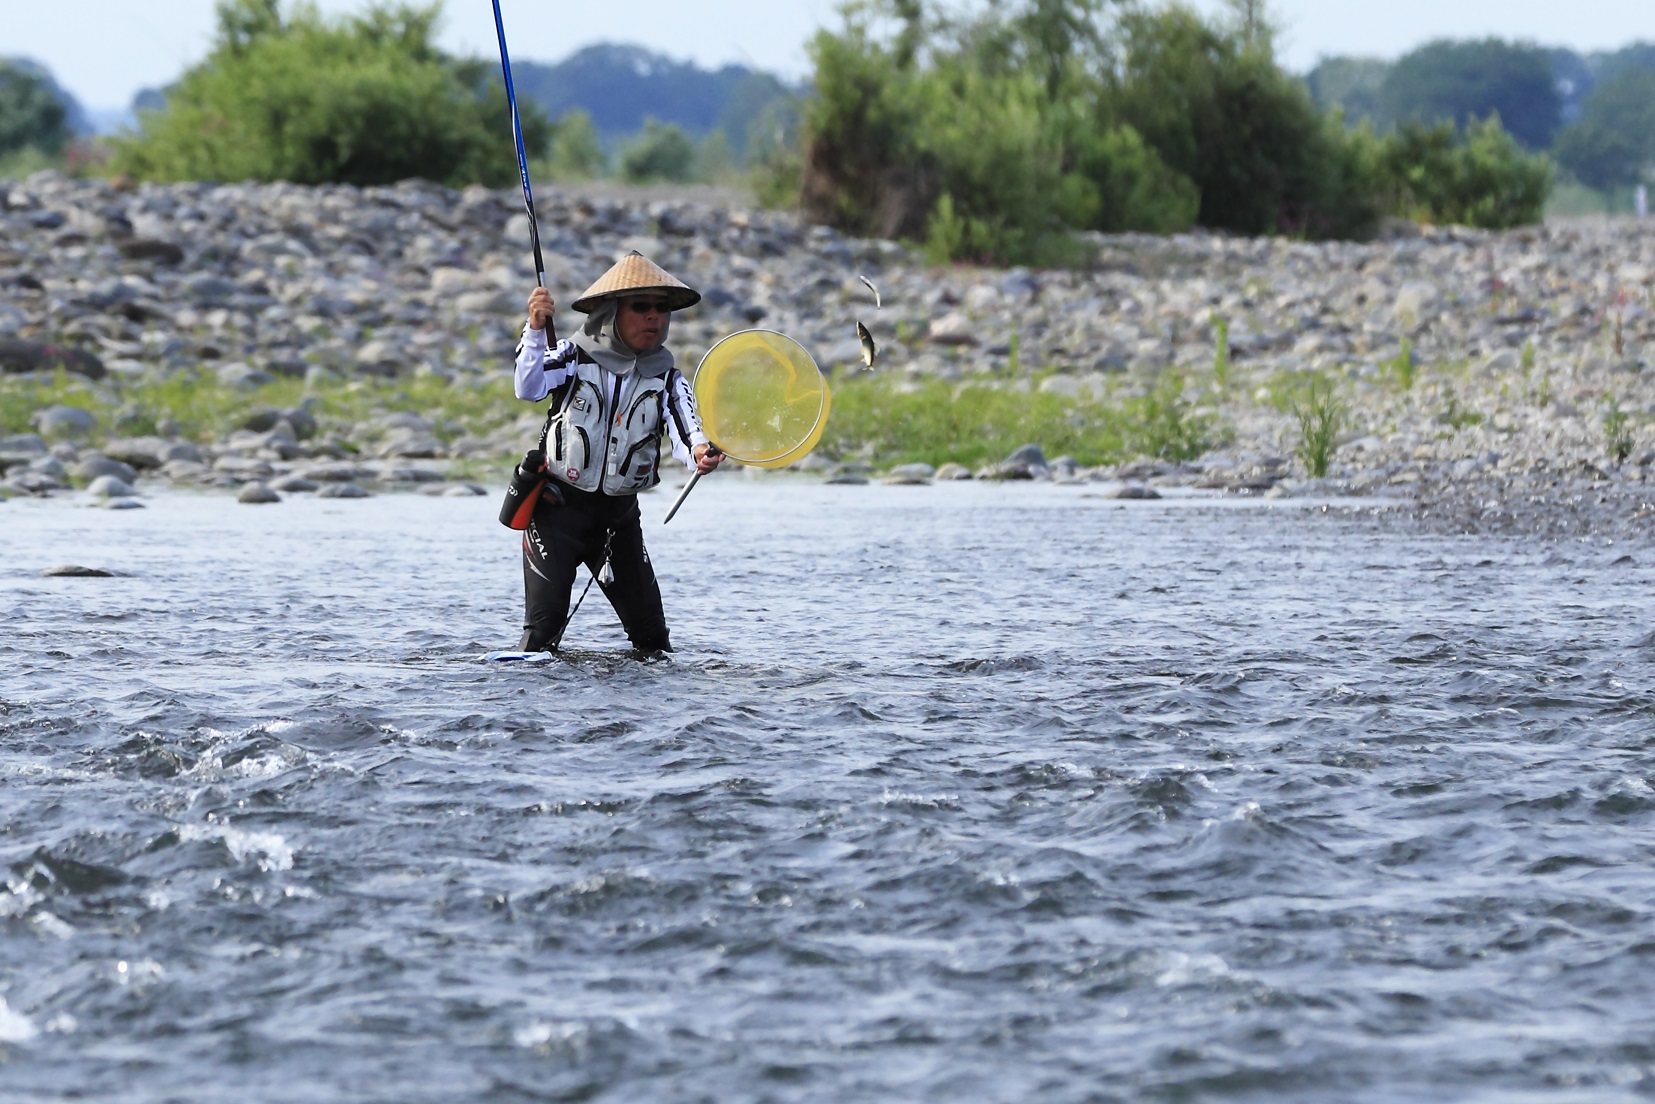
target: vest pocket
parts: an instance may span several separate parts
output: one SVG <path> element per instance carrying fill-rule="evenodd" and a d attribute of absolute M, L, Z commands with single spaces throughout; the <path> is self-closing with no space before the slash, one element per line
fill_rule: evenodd
<path fill-rule="evenodd" d="M 635 443 L 627 453 L 619 469 L 619 474 L 624 478 L 631 472 L 634 459 L 648 448 L 653 446 L 658 449 L 658 440 L 652 437 Z"/>

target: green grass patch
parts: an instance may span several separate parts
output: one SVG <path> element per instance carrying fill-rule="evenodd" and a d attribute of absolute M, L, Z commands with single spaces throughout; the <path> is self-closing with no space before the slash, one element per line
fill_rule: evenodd
<path fill-rule="evenodd" d="M 258 411 L 306 406 L 322 431 L 350 435 L 357 427 L 387 413 L 409 411 L 431 420 L 438 436 L 448 442 L 461 435 L 485 435 L 513 421 L 529 408 L 512 397 L 508 383 L 500 379 L 472 380 L 459 376 L 453 383 L 436 375 L 393 380 L 377 378 L 329 381 L 309 386 L 302 380 L 281 378 L 254 389 L 225 386 L 212 371 L 176 371 L 94 381 L 60 370 L 53 373 L 0 377 L 0 433 L 30 433 L 34 414 L 49 406 L 68 405 L 87 410 L 99 420 L 93 437 L 160 435 L 210 443 L 238 428 Z"/>
<path fill-rule="evenodd" d="M 1049 456 L 1070 455 L 1083 465 L 1113 463 L 1132 456 L 1153 456 L 1179 460 L 1197 457 L 1209 447 L 1213 418 L 1197 411 L 1183 395 L 1183 380 L 1169 376 L 1145 397 L 1072 398 L 1038 390 L 1039 379 L 1030 381 L 1029 390 L 981 381 L 954 382 L 931 380 L 909 383 L 890 378 L 838 373 L 832 378 L 832 411 L 822 444 L 825 455 L 858 456 L 878 464 L 958 462 L 970 468 L 998 461 L 1023 444 L 1038 443 Z"/>
<path fill-rule="evenodd" d="M 862 457 L 878 464 L 959 462 L 973 468 L 1000 460 L 1024 444 L 1037 443 L 1051 456 L 1070 455 L 1083 465 L 1103 464 L 1143 456 L 1186 461 L 1210 448 L 1217 419 L 1190 399 L 1183 378 L 1169 372 L 1145 394 L 1071 397 L 1039 390 L 1040 378 L 1008 384 L 988 379 L 907 382 L 890 376 L 844 372 L 834 375 L 832 413 L 819 449 L 828 457 Z M 304 407 L 316 421 L 319 433 L 337 435 L 350 448 L 374 439 L 373 423 L 384 414 L 407 411 L 429 420 L 440 440 L 490 436 L 538 408 L 517 401 L 501 378 L 417 376 L 400 379 L 278 379 L 257 388 L 226 387 L 210 369 L 91 380 L 66 372 L 0 377 L 0 433 L 30 433 L 34 413 L 53 405 L 75 406 L 91 412 L 99 422 L 89 439 L 95 444 L 111 437 L 159 435 L 210 444 L 247 424 L 255 413 Z M 528 447 L 532 435 L 524 432 L 519 447 Z"/>
<path fill-rule="evenodd" d="M 1484 416 L 1464 406 L 1456 393 L 1451 390 L 1447 394 L 1444 408 L 1437 418 L 1438 422 L 1451 428 L 1456 432 L 1468 426 L 1482 424 Z"/>
<path fill-rule="evenodd" d="M 1383 377 L 1392 381 L 1404 392 L 1410 391 L 1418 376 L 1419 363 L 1415 357 L 1411 341 L 1404 337 L 1397 356 L 1379 362 Z"/>

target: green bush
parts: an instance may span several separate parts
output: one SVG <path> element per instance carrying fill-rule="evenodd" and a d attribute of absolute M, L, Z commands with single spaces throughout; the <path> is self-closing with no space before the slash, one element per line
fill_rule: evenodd
<path fill-rule="evenodd" d="M 1135 129 L 1126 124 L 1095 134 L 1078 154 L 1079 172 L 1096 188 L 1095 214 L 1084 227 L 1105 232 L 1142 231 L 1157 233 L 1176 233 L 1186 231 L 1195 224 L 1200 208 L 1200 191 L 1192 180 L 1167 166 L 1155 149 L 1146 144 Z"/>
<path fill-rule="evenodd" d="M 623 147 L 619 157 L 619 172 L 622 179 L 635 183 L 658 182 L 683 182 L 691 180 L 695 175 L 697 150 L 695 144 L 680 127 L 650 118 L 645 120 L 645 128 Z"/>
<path fill-rule="evenodd" d="M 966 258 L 984 261 L 1043 260 L 1060 247 L 1065 228 L 1089 225 L 1098 215 L 1099 201 L 1096 187 L 1082 175 L 1065 167 L 1060 147 L 1043 120 L 1044 88 L 1032 75 L 989 77 L 965 65 L 943 66 L 921 85 L 924 125 L 915 138 L 923 155 L 936 165 L 935 178 L 954 216 L 950 247 L 939 252 L 938 261 Z M 937 208 L 928 230 L 928 244 L 938 253 Z"/>
<path fill-rule="evenodd" d="M 1527 153 L 1502 129 L 1496 116 L 1470 126 L 1462 136 L 1448 123 L 1431 126 L 1407 124 L 1386 142 L 1382 157 L 1392 210 L 1420 221 L 1501 229 L 1540 221 L 1552 181 L 1552 166 L 1544 156 Z"/>
<path fill-rule="evenodd" d="M 1095 128 L 1097 83 L 1085 75 L 1078 51 L 1086 44 L 1082 16 L 1097 4 L 1034 3 L 1005 20 L 987 16 L 951 25 L 928 17 L 919 4 L 867 4 L 848 7 L 843 33 L 820 32 L 812 44 L 815 94 L 804 104 L 800 202 L 810 217 L 855 233 L 922 240 L 937 260 L 1050 261 L 1066 255 L 1068 230 L 1092 228 L 1185 229 L 1193 216 L 1193 187 L 1165 168 L 1158 155 L 1127 128 Z M 876 35 L 874 15 L 898 16 L 900 29 L 884 37 Z"/>
<path fill-rule="evenodd" d="M 1122 66 L 1118 84 L 1106 102 L 1115 117 L 1133 126 L 1173 169 L 1193 182 L 1200 195 L 1198 221 L 1203 226 L 1249 234 L 1282 232 L 1317 238 L 1364 236 L 1376 226 L 1380 212 L 1358 147 L 1316 107 L 1304 85 L 1281 70 L 1268 51 L 1268 43 L 1204 21 L 1190 9 L 1175 7 L 1131 11 L 1122 19 Z"/>
<path fill-rule="evenodd" d="M 608 169 L 608 162 L 590 113 L 577 109 L 563 113 L 551 126 L 551 136 L 545 156 L 531 163 L 531 172 L 535 180 L 589 180 L 603 176 Z"/>
<path fill-rule="evenodd" d="M 60 153 L 69 142 L 68 110 L 48 79 L 25 65 L 0 58 L 0 156 L 14 155 L 31 149 L 49 157 Z"/>
<path fill-rule="evenodd" d="M 858 8 L 846 9 L 847 26 L 841 35 L 819 31 L 808 48 L 814 63 L 814 94 L 803 105 L 801 121 L 800 205 L 811 219 L 862 235 L 916 239 L 925 234 L 929 215 L 941 192 L 935 181 L 935 164 L 914 144 L 924 122 L 914 89 L 919 80 L 911 58 L 899 55 L 900 47 L 876 39 Z"/>
<path fill-rule="evenodd" d="M 313 6 L 301 4 L 285 15 L 279 0 L 219 0 L 217 37 L 208 58 L 190 69 L 167 93 L 165 110 L 142 112 L 138 134 L 116 141 L 111 169 L 143 179 L 383 184 L 418 176 L 456 186 L 476 182 L 506 187 L 516 178 L 509 105 L 496 70 L 483 61 L 450 59 L 431 44 L 440 3 L 426 7 L 374 5 L 364 15 L 326 22 Z M 522 103 L 523 143 L 530 154 L 542 154 L 552 132 L 543 112 L 533 103 Z"/>

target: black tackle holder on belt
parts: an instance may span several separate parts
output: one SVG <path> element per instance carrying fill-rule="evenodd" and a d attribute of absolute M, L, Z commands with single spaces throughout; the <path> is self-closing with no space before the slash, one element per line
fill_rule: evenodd
<path fill-rule="evenodd" d="M 561 505 L 564 497 L 556 486 L 549 481 L 542 470 L 526 471 L 521 464 L 515 468 L 506 492 L 499 517 L 500 523 L 514 530 L 526 530 L 542 495 L 547 496 L 554 504 Z"/>
<path fill-rule="evenodd" d="M 574 383 L 573 375 L 554 393 L 541 433 L 537 448 L 530 450 L 514 469 L 500 513 L 500 522 L 513 530 L 526 530 L 541 496 L 547 496 L 556 505 L 563 505 L 564 497 L 557 487 L 545 476 L 547 441 L 553 421 L 566 401 Z"/>

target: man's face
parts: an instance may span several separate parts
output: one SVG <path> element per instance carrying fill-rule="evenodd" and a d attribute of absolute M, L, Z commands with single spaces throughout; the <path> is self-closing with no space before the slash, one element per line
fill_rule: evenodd
<path fill-rule="evenodd" d="M 665 298 L 659 295 L 646 294 L 622 297 L 619 301 L 616 319 L 616 334 L 634 353 L 643 354 L 654 350 L 660 343 L 670 312 Z"/>

